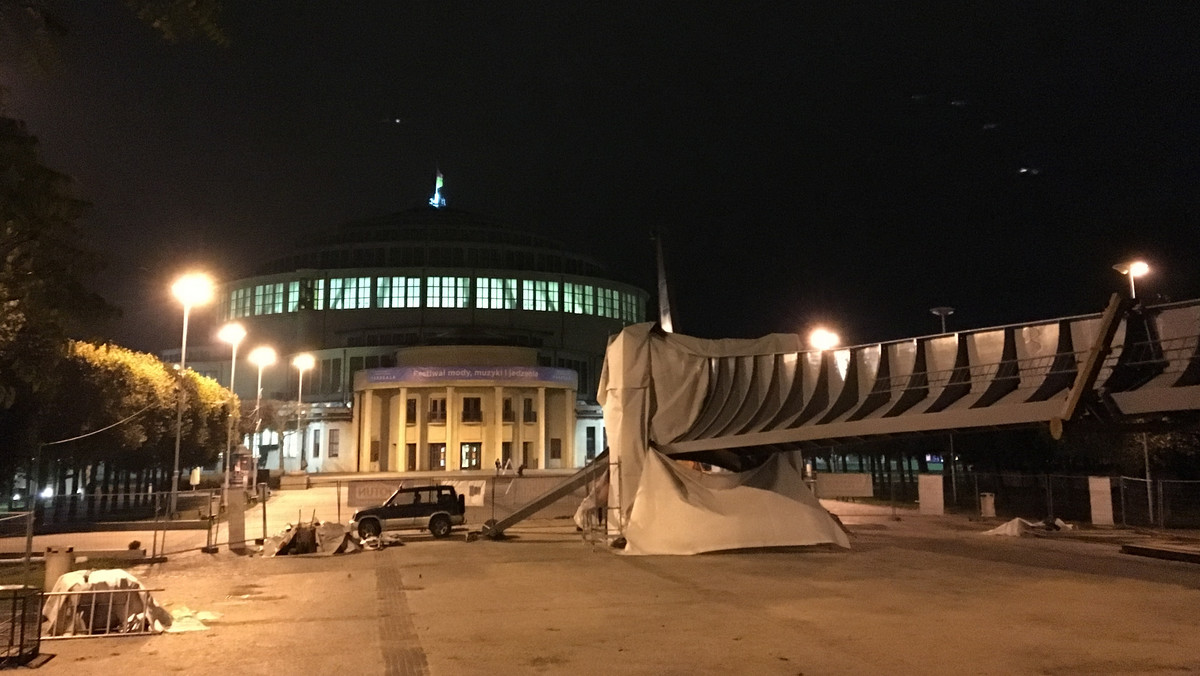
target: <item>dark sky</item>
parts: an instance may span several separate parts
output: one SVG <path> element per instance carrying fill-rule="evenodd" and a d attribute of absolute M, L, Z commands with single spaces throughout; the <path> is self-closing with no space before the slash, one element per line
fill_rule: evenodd
<path fill-rule="evenodd" d="M 126 312 L 113 337 L 140 350 L 170 347 L 178 340 L 179 311 L 166 290 L 174 274 L 193 262 L 232 276 L 314 228 L 408 208 L 427 199 L 440 165 L 450 206 L 495 216 L 526 229 L 550 234 L 607 262 L 617 276 L 650 288 L 654 278 L 651 230 L 663 231 L 680 331 L 714 338 L 802 330 L 817 321 L 831 321 L 852 344 L 917 335 L 936 329 L 930 306 L 953 305 L 952 329 L 1096 312 L 1125 282 L 1111 264 L 1141 255 L 1155 268 L 1139 285 L 1139 295 L 1186 299 L 1200 295 L 1200 8 L 1184 1 L 1126 10 L 1121 3 L 597 2 L 228 1 L 223 21 L 230 45 L 165 44 L 114 0 L 64 4 L 68 27 L 57 72 L 38 77 L 0 66 L 11 115 L 26 120 L 47 164 L 76 178 L 80 195 L 94 204 L 86 225 L 111 265 L 98 286 Z"/>

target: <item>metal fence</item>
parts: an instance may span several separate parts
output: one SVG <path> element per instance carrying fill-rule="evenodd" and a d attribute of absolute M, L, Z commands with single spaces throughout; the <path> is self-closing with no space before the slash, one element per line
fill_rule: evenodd
<path fill-rule="evenodd" d="M 41 594 L 39 589 L 33 587 L 14 585 L 2 585 L 0 589 L 0 630 L 3 634 L 3 644 L 0 644 L 0 667 L 12 667 L 24 665 L 37 656 L 40 650 Z"/>
<path fill-rule="evenodd" d="M 952 486 L 948 476 L 943 483 L 947 510 L 980 514 L 982 493 L 993 495 L 996 516 L 1007 518 L 1059 518 L 1069 522 L 1090 522 L 1092 517 L 1089 478 L 1085 476 L 1049 475 L 1034 475 L 1014 473 L 968 473 L 957 476 L 956 486 Z M 1129 477 L 1109 477 L 1114 524 L 1131 527 L 1200 528 L 1200 481 L 1154 480 L 1148 483 L 1145 479 Z"/>
<path fill-rule="evenodd" d="M 156 607 L 150 595 L 163 589 L 132 589 L 127 587 L 98 590 L 81 590 L 44 593 L 47 635 L 42 640 L 70 638 L 142 635 L 160 633 L 151 612 Z"/>

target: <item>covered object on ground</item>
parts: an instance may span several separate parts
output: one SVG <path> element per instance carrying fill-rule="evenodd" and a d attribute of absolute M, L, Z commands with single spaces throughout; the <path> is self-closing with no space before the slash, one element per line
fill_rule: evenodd
<path fill-rule="evenodd" d="M 716 473 L 694 469 L 657 451 L 660 446 L 677 440 L 682 435 L 703 425 L 704 398 L 709 388 L 710 358 L 740 357 L 751 361 L 765 354 L 800 353 L 799 337 L 783 333 L 752 340 L 709 340 L 664 333 L 649 323 L 627 327 L 609 344 L 598 396 L 603 407 L 610 452 L 610 532 L 626 537 L 628 554 L 691 554 L 737 548 L 829 544 L 849 547 L 849 539 L 802 481 L 800 453 L 788 451 L 748 454 L 718 449 L 695 459 L 739 471 Z M 737 415 L 737 402 L 729 402 L 729 415 Z"/>
<path fill-rule="evenodd" d="M 162 632 L 172 624 L 171 615 L 159 606 L 137 578 L 122 569 L 70 571 L 59 577 L 43 606 L 42 636 L 49 637 L 82 636 L 100 634 Z M 75 592 L 62 595 L 57 592 Z"/>

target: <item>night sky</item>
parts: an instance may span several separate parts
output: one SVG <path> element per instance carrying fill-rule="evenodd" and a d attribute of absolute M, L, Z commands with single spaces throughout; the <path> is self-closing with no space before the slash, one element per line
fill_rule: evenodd
<path fill-rule="evenodd" d="M 177 272 L 199 265 L 229 279 L 313 229 L 409 208 L 428 200 L 437 166 L 445 173 L 447 203 L 549 235 L 608 264 L 614 276 L 653 290 L 653 231 L 663 232 L 679 332 L 710 337 L 747 337 L 830 322 L 850 344 L 928 334 L 939 326 L 929 307 L 953 305 L 952 330 L 1099 311 L 1126 282 L 1111 265 L 1138 256 L 1150 261 L 1154 272 L 1139 282 L 1139 296 L 1183 300 L 1200 294 L 1200 6 L 1183 2 L 1125 10 L 1121 3 L 1049 2 L 1012 3 L 604 2 L 228 2 L 222 22 L 230 44 L 167 44 L 113 0 L 63 4 L 70 34 L 61 39 L 59 67 L 44 76 L 0 65 L 0 82 L 9 87 L 7 112 L 40 138 L 44 163 L 75 178 L 79 195 L 94 204 L 85 226 L 110 265 L 96 287 L 126 312 L 111 334 L 117 342 L 148 351 L 176 345 L 180 319 L 167 287 Z"/>

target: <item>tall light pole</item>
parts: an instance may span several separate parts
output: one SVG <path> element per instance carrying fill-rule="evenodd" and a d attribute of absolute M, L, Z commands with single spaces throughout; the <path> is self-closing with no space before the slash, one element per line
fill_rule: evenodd
<path fill-rule="evenodd" d="M 257 367 L 258 371 L 255 412 L 255 426 L 256 442 L 253 457 L 252 487 L 256 481 L 258 463 L 261 452 L 261 420 L 262 376 L 264 367 L 274 364 L 276 360 L 276 353 L 274 349 L 268 346 L 260 346 L 251 351 L 249 355 L 249 361 Z M 282 447 L 279 453 L 282 459 Z"/>
<path fill-rule="evenodd" d="M 1150 267 L 1146 262 L 1139 260 L 1120 263 L 1113 265 L 1113 269 L 1128 277 L 1129 281 L 1131 299 L 1135 299 L 1136 295 L 1135 278 L 1144 276 L 1150 272 Z"/>
<path fill-rule="evenodd" d="M 941 326 L 941 333 L 944 334 L 947 332 L 946 321 L 946 317 L 954 313 L 954 308 L 946 306 L 938 306 L 930 309 L 930 312 L 940 318 Z"/>
<path fill-rule="evenodd" d="M 235 387 L 236 361 L 239 343 L 246 337 L 246 330 L 237 322 L 224 325 L 218 333 L 218 337 L 221 341 L 230 343 L 232 347 L 231 370 L 229 387 L 230 393 L 230 410 L 227 423 L 227 440 L 225 457 L 224 492 L 227 493 L 230 487 L 230 481 L 233 437 L 234 433 L 232 403 L 236 400 Z"/>
<path fill-rule="evenodd" d="M 172 286 L 172 293 L 183 306 L 183 319 L 179 376 L 179 395 L 177 399 L 177 409 L 176 432 L 169 513 L 175 513 L 177 506 L 178 488 L 180 477 L 180 457 L 183 405 L 186 393 L 182 380 L 186 367 L 186 353 L 188 326 L 191 308 L 211 301 L 213 294 L 213 283 L 210 277 L 201 273 L 189 273 L 178 279 Z"/>
<path fill-rule="evenodd" d="M 298 369 L 299 381 L 297 404 L 297 421 L 296 425 L 297 437 L 297 441 L 300 457 L 300 471 L 307 471 L 307 460 L 305 455 L 304 442 L 304 436 L 301 429 L 302 396 L 303 382 L 305 371 L 312 369 L 316 363 L 313 355 L 307 353 L 303 353 L 296 356 L 293 360 L 293 365 Z"/>
<path fill-rule="evenodd" d="M 952 500 L 956 507 L 957 505 L 956 461 L 955 456 L 953 432 L 948 430 L 949 446 L 949 456 L 950 472 L 952 488 Z M 954 308 L 947 306 L 939 306 L 930 309 L 931 313 L 939 317 L 941 326 L 941 334 L 947 334 L 946 318 L 950 315 L 954 313 Z M 943 472 L 946 463 L 943 461 Z"/>

